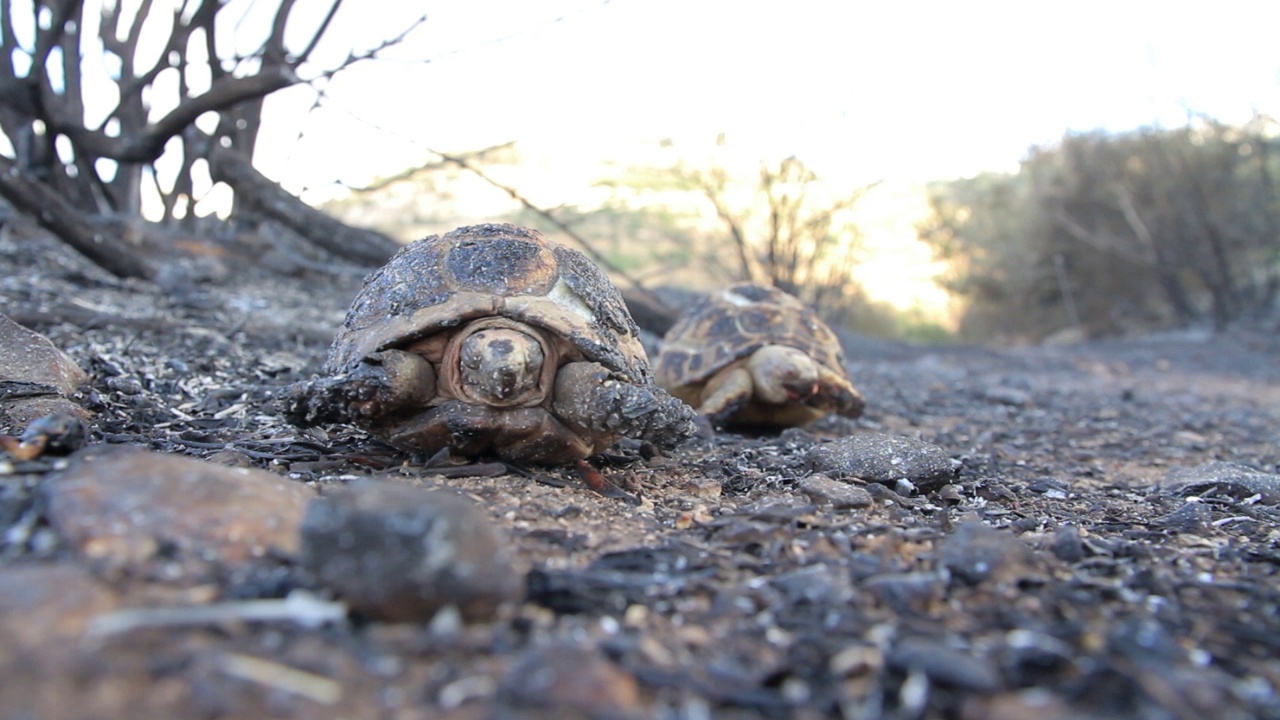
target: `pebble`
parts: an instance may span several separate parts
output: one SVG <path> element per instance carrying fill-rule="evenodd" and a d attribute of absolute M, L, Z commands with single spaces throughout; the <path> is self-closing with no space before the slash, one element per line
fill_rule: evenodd
<path fill-rule="evenodd" d="M 21 392 L 0 400 L 0 425 L 7 425 L 15 431 L 42 416 L 58 413 L 70 413 L 85 419 L 89 415 L 80 407 L 66 398 L 88 379 L 86 373 L 67 355 L 44 336 L 29 329 L 0 314 L 0 386 L 8 385 L 12 388 L 21 388 Z"/>
<path fill-rule="evenodd" d="M 314 492 L 306 486 L 262 470 L 228 467 L 187 457 L 126 447 L 95 447 L 73 455 L 69 467 L 46 480 L 41 489 L 50 521 L 60 538 L 93 562 L 96 568 L 109 572 L 123 571 L 156 579 L 178 580 L 203 578 L 210 572 L 239 565 L 272 553 L 295 556 L 299 547 L 298 530 Z"/>
<path fill-rule="evenodd" d="M 70 395 L 87 380 L 87 375 L 71 358 L 58 348 L 47 337 L 26 328 L 0 313 L 0 381 L 30 383 L 47 386 L 54 392 L 63 395 Z"/>
<path fill-rule="evenodd" d="M 920 490 L 926 492 L 937 490 L 955 478 L 962 464 L 940 447 L 918 440 L 902 436 L 871 432 L 849 436 L 816 446 L 807 452 L 807 459 L 812 468 L 837 479 L 850 477 L 897 487 L 899 480 L 906 480 Z"/>
<path fill-rule="evenodd" d="M 1032 559 L 1031 549 L 1011 533 L 989 527 L 980 521 L 967 521 L 958 526 L 952 534 L 943 539 L 939 555 L 940 563 L 950 571 L 952 577 L 971 584 L 977 584 L 987 580 L 1003 583 L 1016 580 L 1028 574 Z"/>
<path fill-rule="evenodd" d="M 902 670 L 922 672 L 933 682 L 958 689 L 979 692 L 990 692 L 1000 688 L 1002 684 L 1000 673 L 993 664 L 964 650 L 946 645 L 936 641 L 922 638 L 904 638 L 893 647 L 886 658 L 888 666 Z"/>
<path fill-rule="evenodd" d="M 834 480 L 825 474 L 817 473 L 799 480 L 798 487 L 815 502 L 828 504 L 836 508 L 862 508 L 870 506 L 873 501 L 871 494 L 862 486 Z"/>
<path fill-rule="evenodd" d="M 965 698 L 961 705 L 960 720 L 1039 720 L 1043 718 L 1077 718 L 1082 717 L 1079 712 L 1073 710 L 1067 701 L 1048 689 L 1032 687 L 1016 691 L 984 695 L 973 695 Z"/>
<path fill-rule="evenodd" d="M 1018 407 L 1026 407 L 1031 405 L 1031 395 L 1027 391 L 1007 386 L 996 385 L 985 389 L 982 393 L 983 399 L 992 403 Z"/>
<path fill-rule="evenodd" d="M 335 591 L 353 610 L 375 619 L 393 622 L 426 622 L 444 607 L 455 606 L 468 621 L 490 619 L 501 604 L 517 597 L 520 578 L 508 556 L 506 539 L 478 504 L 460 494 L 386 482 L 369 481 L 350 486 L 312 502 L 302 528 L 302 564 L 325 585 Z"/>
<path fill-rule="evenodd" d="M 1261 504 L 1272 505 L 1280 503 L 1280 475 L 1262 472 L 1243 465 L 1227 462 L 1213 462 L 1195 467 L 1180 467 L 1171 469 L 1157 488 L 1159 493 L 1167 495 L 1187 496 L 1215 491 L 1219 495 L 1241 500 L 1257 495 Z"/>
<path fill-rule="evenodd" d="M 1150 523 L 1157 527 L 1181 533 L 1201 533 L 1208 529 L 1214 518 L 1213 510 L 1206 503 L 1196 502 L 1187 502 L 1178 509 L 1163 516 L 1152 519 Z"/>
<path fill-rule="evenodd" d="M 780 574 L 773 578 L 771 585 L 785 596 L 790 604 L 805 602 L 824 607 L 838 607 L 848 602 L 854 593 L 847 570 L 842 571 L 825 563 L 815 563 L 796 570 Z"/>
<path fill-rule="evenodd" d="M 511 709 L 538 709 L 537 717 L 594 717 L 622 718 L 643 717 L 639 684 L 635 677 L 608 660 L 596 650 L 565 644 L 532 648 L 518 658 L 502 679 L 499 686 L 499 700 Z"/>
<path fill-rule="evenodd" d="M 67 560 L 55 563 L 0 566 L 0 709 L 0 717 L 51 720 L 79 718 L 173 717 L 169 714 L 126 712 L 119 706 L 129 703 L 128 698 L 154 697 L 156 682 L 134 683 L 120 677 L 117 671 L 122 659 L 103 650 L 101 641 L 93 635 L 95 621 L 104 614 L 119 610 L 121 603 L 119 596 L 85 569 Z"/>
<path fill-rule="evenodd" d="M 1079 528 L 1072 524 L 1062 524 L 1054 532 L 1050 546 L 1053 553 L 1059 560 L 1070 563 L 1078 562 L 1085 557 L 1085 548 Z"/>
<path fill-rule="evenodd" d="M 98 582 L 84 569 L 69 563 L 0 567 L 0 655 L 16 652 L 41 652 L 51 645 L 74 642 L 82 638 L 90 623 L 97 615 L 117 609 L 119 600 L 111 590 Z"/>
<path fill-rule="evenodd" d="M 947 580 L 944 573 L 936 572 L 909 572 L 907 573 L 890 573 L 873 575 L 860 583 L 860 587 L 897 612 L 909 614 L 934 612 L 937 603 L 945 597 Z"/>

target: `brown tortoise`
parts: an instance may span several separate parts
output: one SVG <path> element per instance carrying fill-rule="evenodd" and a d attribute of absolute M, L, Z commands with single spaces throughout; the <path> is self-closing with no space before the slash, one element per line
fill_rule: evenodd
<path fill-rule="evenodd" d="M 775 428 L 805 424 L 834 412 L 849 417 L 860 416 L 865 402 L 846 375 L 843 353 L 837 336 L 810 308 L 796 298 L 776 288 L 749 283 L 738 283 L 713 293 L 693 304 L 666 335 L 656 366 L 657 383 L 673 395 L 684 400 L 718 425 Z"/>
<path fill-rule="evenodd" d="M 625 435 L 671 448 L 694 433 L 694 411 L 656 386 L 636 326 L 619 293 L 602 271 L 580 252 L 551 243 L 535 230 L 491 224 L 463 228 L 412 243 L 365 281 L 333 343 L 322 377 L 293 387 L 286 400 L 285 414 L 299 426 L 351 421 L 398 448 L 432 453 L 447 447 L 469 457 L 491 452 L 509 461 L 545 464 L 568 463 L 601 452 Z"/>

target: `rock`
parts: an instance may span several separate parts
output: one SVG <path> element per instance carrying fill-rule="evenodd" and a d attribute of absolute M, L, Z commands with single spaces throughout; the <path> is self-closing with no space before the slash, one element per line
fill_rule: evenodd
<path fill-rule="evenodd" d="M 886 658 L 888 666 L 905 671 L 923 672 L 932 682 L 949 687 L 976 692 L 989 692 L 999 689 L 1002 683 L 998 669 L 990 662 L 965 651 L 933 640 L 921 638 L 907 638 L 896 643 Z"/>
<path fill-rule="evenodd" d="M 16 460 L 30 460 L 44 454 L 59 455 L 67 455 L 83 447 L 87 441 L 87 431 L 79 414 L 69 412 L 60 411 L 41 416 L 31 421 L 19 438 L 0 436 L 0 448 Z M 53 398 L 63 403 L 70 403 L 63 398 Z"/>
<path fill-rule="evenodd" d="M 155 579 L 197 579 L 216 570 L 243 564 L 273 552 L 294 556 L 299 549 L 298 530 L 314 492 L 303 485 L 260 470 L 228 467 L 190 458 L 122 447 L 97 447 L 75 454 L 68 469 L 51 477 L 41 486 L 49 520 L 62 539 L 107 572 L 125 571 Z"/>
<path fill-rule="evenodd" d="M 860 583 L 860 587 L 869 592 L 881 602 L 900 613 L 933 613 L 936 605 L 945 597 L 947 586 L 945 574 L 940 572 L 909 572 L 907 573 L 889 573 L 873 575 Z"/>
<path fill-rule="evenodd" d="M 776 576 L 771 585 L 784 596 L 789 604 L 804 602 L 812 603 L 817 606 L 836 607 L 849 602 L 854 593 L 847 570 L 841 569 L 822 563 L 816 563 Z"/>
<path fill-rule="evenodd" d="M 1280 503 L 1280 475 L 1262 472 L 1243 465 L 1227 462 L 1213 462 L 1191 468 L 1172 468 L 1156 489 L 1161 494 L 1182 496 L 1197 495 L 1212 492 L 1239 500 L 1258 495 L 1261 503 L 1271 505 Z"/>
<path fill-rule="evenodd" d="M 44 386 L 51 392 L 65 396 L 73 394 L 77 388 L 87 380 L 87 375 L 74 361 L 45 337 L 15 322 L 3 314 L 0 314 L 0 383 L 27 383 Z"/>
<path fill-rule="evenodd" d="M 518 712 L 513 717 L 544 718 L 624 718 L 643 717 L 639 684 L 634 676 L 620 668 L 592 649 L 560 644 L 532 649 L 519 657 L 499 683 L 499 700 L 504 706 Z"/>
<path fill-rule="evenodd" d="M 0 567 L 0 653 L 22 652 L 37 652 L 48 646 L 75 642 L 83 637 L 89 623 L 95 616 L 116 609 L 118 604 L 115 594 L 82 569 L 70 564 Z"/>
<path fill-rule="evenodd" d="M 1185 533 L 1202 533 L 1206 531 L 1214 519 L 1214 514 L 1212 510 L 1207 504 L 1199 502 L 1187 502 L 1177 510 L 1150 521 L 1153 526 L 1171 531 Z"/>
<path fill-rule="evenodd" d="M 88 379 L 83 370 L 68 356 L 44 336 L 28 329 L 0 313 L 0 427 L 7 425 L 15 431 L 39 417 L 56 413 L 70 413 L 82 418 L 88 418 L 88 413 L 66 398 Z"/>
<path fill-rule="evenodd" d="M 445 606 L 456 606 L 466 619 L 481 620 L 491 617 L 501 604 L 516 597 L 520 579 L 508 558 L 505 539 L 486 514 L 472 501 L 454 493 L 383 482 L 366 482 L 313 501 L 302 529 L 302 564 L 337 593 L 355 610 L 376 619 L 397 622 L 427 621 Z"/>
<path fill-rule="evenodd" d="M 100 615 L 119 609 L 119 597 L 84 569 L 71 563 L 0 567 L 0 679 L 0 716 L 7 718 L 37 718 L 55 720 L 88 717 L 114 718 L 159 716 L 119 711 L 119 697 L 151 697 L 154 693 L 154 682 L 147 685 L 123 681 L 116 672 L 121 658 L 98 653 L 102 644 L 88 635 L 91 622 Z"/>
<path fill-rule="evenodd" d="M 1059 526 L 1054 532 L 1051 543 L 1051 550 L 1058 559 L 1070 563 L 1078 562 L 1085 557 L 1085 550 L 1083 541 L 1078 527 L 1073 524 L 1065 524 Z"/>
<path fill-rule="evenodd" d="M 992 528 L 979 521 L 970 521 L 962 524 L 950 535 L 943 540 L 939 556 L 941 564 L 947 568 L 953 577 L 970 584 L 977 584 L 987 580 L 1003 583 L 1014 581 L 1028 574 L 1032 560 L 1032 551 L 1013 534 Z"/>
<path fill-rule="evenodd" d="M 988 402 L 1016 407 L 1026 407 L 1031 405 L 1032 398 L 1029 392 L 1014 387 L 995 385 L 984 389 L 981 393 L 981 397 Z"/>
<path fill-rule="evenodd" d="M 845 482 L 836 481 L 824 474 L 814 474 L 799 480 L 798 487 L 815 502 L 826 503 L 838 508 L 861 508 L 870 506 L 873 501 L 870 493 L 863 487 Z"/>
<path fill-rule="evenodd" d="M 1088 717 L 1077 712 L 1073 712 L 1067 701 L 1050 691 L 1036 687 L 989 695 L 971 695 L 964 698 L 961 704 L 960 720 L 1066 720 Z"/>
<path fill-rule="evenodd" d="M 922 491 L 929 492 L 938 489 L 953 479 L 962 465 L 940 447 L 915 439 L 881 433 L 861 433 L 816 446 L 807 452 L 807 460 L 814 469 L 837 479 L 851 477 L 892 486 L 905 479 Z"/>
<path fill-rule="evenodd" d="M 89 413 L 74 402 L 61 396 L 49 394 L 39 394 L 30 396 L 17 396 L 11 395 L 0 397 L 0 428 L 7 428 L 15 432 L 19 429 L 42 417 L 58 415 L 72 415 L 82 419 L 88 419 Z M 1 387 L 6 384 L 0 381 L 0 396 L 6 391 Z"/>

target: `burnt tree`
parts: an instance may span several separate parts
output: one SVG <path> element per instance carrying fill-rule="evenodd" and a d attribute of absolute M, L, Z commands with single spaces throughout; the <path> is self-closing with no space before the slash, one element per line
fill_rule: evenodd
<path fill-rule="evenodd" d="M 734 278 L 772 285 L 804 300 L 825 314 L 836 315 L 858 286 L 851 276 L 862 234 L 849 213 L 876 183 L 864 186 L 842 195 L 832 195 L 817 175 L 794 156 L 773 164 L 761 162 L 758 182 L 749 201 L 735 200 L 730 175 L 719 167 L 708 170 L 683 170 L 711 205 L 725 229 L 739 265 Z"/>
<path fill-rule="evenodd" d="M 375 232 L 341 230 L 252 169 L 251 158 L 262 123 L 263 98 L 278 90 L 302 83 L 317 83 L 398 43 L 425 20 L 424 15 L 397 34 L 328 66 L 310 61 L 343 9 L 343 0 L 332 0 L 317 17 L 299 12 L 295 0 L 279 0 L 270 7 L 260 43 L 246 53 L 223 41 L 235 31 L 238 43 L 246 35 L 247 14 L 263 9 L 215 0 L 157 3 L 150 0 L 37 0 L 29 3 L 0 0 L 0 115 L 0 129 L 13 151 L 4 161 L 0 194 L 80 251 L 120 276 L 146 276 L 150 271 L 141 260 L 121 260 L 132 248 L 106 230 L 95 230 L 91 216 L 139 216 L 145 182 L 162 203 L 165 222 L 178 222 L 191 217 L 198 182 L 227 182 L 235 196 L 235 212 L 247 209 L 277 220 L 354 261 L 377 265 L 396 249 L 395 242 Z M 156 172 L 162 154 L 178 159 L 177 173 Z"/>

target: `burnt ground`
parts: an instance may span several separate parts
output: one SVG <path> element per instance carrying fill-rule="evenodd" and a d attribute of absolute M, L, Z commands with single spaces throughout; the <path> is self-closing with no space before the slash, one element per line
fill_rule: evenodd
<path fill-rule="evenodd" d="M 284 620 L 189 621 L 92 634 L 84 624 L 107 609 L 187 608 L 282 597 L 299 588 L 333 598 L 285 552 L 188 575 L 104 568 L 92 547 L 76 545 L 50 523 L 41 489 L 67 462 L 51 456 L 0 465 L 0 588 L 38 567 L 65 569 L 43 578 L 47 600 L 0 610 L 0 716 L 46 718 L 149 717 L 415 718 L 552 717 L 720 718 L 1280 718 L 1280 498 L 1271 486 L 1280 465 L 1280 343 L 1272 333 L 1183 334 L 1067 346 L 1004 349 L 916 347 L 848 336 L 852 375 L 869 402 L 863 419 L 826 421 L 776 436 L 702 438 L 667 456 L 644 459 L 630 446 L 596 465 L 635 502 L 593 492 L 574 469 L 438 468 L 341 427 L 303 433 L 281 421 L 271 402 L 276 391 L 316 371 L 360 281 L 360 272 L 321 272 L 307 262 L 276 263 L 209 240 L 170 242 L 153 250 L 169 267 L 159 284 L 115 281 L 20 222 L 0 238 L 0 296 L 5 314 L 52 339 L 92 375 L 74 398 L 91 412 L 90 445 L 123 445 L 256 467 L 327 494 L 363 478 L 460 491 L 473 498 L 504 532 L 524 594 L 488 620 L 387 623 L 354 616 L 312 625 Z M 963 463 L 952 482 L 919 487 L 848 480 L 867 492 L 844 504 L 812 489 L 807 451 L 818 443 L 875 432 L 920 439 Z M 1203 482 L 1160 490 L 1165 479 L 1221 460 L 1254 469 L 1253 484 Z M 148 561 L 172 561 L 179 549 L 159 547 Z M 210 512 L 233 514 L 247 510 L 231 502 Z"/>

